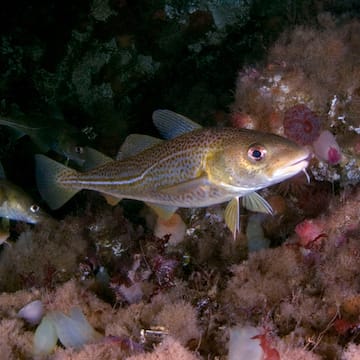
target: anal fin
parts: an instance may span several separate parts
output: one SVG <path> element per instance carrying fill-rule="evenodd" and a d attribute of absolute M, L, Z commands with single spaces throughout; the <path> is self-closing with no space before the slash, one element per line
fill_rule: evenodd
<path fill-rule="evenodd" d="M 156 204 L 147 202 L 146 203 L 149 207 L 155 211 L 155 212 L 161 219 L 166 220 L 170 219 L 177 209 L 177 207 L 173 206 L 169 206 Z"/>
<path fill-rule="evenodd" d="M 114 206 L 118 204 L 122 199 L 114 196 L 103 193 L 102 194 L 106 201 L 109 205 Z"/>

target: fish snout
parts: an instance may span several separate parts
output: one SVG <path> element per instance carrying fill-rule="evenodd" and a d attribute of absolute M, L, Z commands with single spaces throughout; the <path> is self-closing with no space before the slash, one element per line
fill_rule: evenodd
<path fill-rule="evenodd" d="M 274 179 L 278 179 L 278 181 L 289 178 L 306 169 L 309 164 L 311 157 L 312 159 L 312 154 L 309 149 L 305 148 L 304 148 L 300 155 L 287 162 L 287 163 L 282 166 L 280 166 L 276 169 L 275 170 L 272 175 Z"/>

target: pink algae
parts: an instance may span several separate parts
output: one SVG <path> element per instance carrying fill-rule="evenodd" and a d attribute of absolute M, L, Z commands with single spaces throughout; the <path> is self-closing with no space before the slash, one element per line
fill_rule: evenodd
<path fill-rule="evenodd" d="M 339 150 L 333 147 L 330 147 L 328 151 L 328 162 L 333 165 L 338 164 L 340 162 L 341 158 L 341 153 L 338 151 Z"/>
<path fill-rule="evenodd" d="M 321 128 L 321 121 L 319 117 L 304 104 L 298 104 L 286 110 L 284 116 L 284 132 L 287 137 L 292 140 L 301 145 L 309 145 L 313 142 L 319 137 Z"/>
<path fill-rule="evenodd" d="M 317 241 L 317 240 L 326 236 L 324 232 L 324 225 L 319 221 L 311 219 L 306 219 L 300 223 L 296 225 L 295 230 L 296 233 L 299 237 L 299 241 L 300 245 L 306 248 L 310 246 L 313 242 Z"/>

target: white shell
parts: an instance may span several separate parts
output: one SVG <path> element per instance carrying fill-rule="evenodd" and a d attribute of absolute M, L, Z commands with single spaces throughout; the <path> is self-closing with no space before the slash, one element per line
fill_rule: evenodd
<path fill-rule="evenodd" d="M 43 303 L 39 300 L 36 300 L 29 303 L 22 308 L 18 313 L 19 317 L 24 319 L 30 323 L 30 324 L 34 325 L 39 323 L 44 313 Z"/>

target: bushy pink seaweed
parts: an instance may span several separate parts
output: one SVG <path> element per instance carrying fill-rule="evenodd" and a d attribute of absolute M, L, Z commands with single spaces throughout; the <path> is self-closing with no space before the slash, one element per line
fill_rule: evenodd
<path fill-rule="evenodd" d="M 287 137 L 292 140 L 301 145 L 309 145 L 315 141 L 319 137 L 321 128 L 321 119 L 312 111 L 304 104 L 298 104 L 286 110 L 284 116 L 284 132 Z"/>

